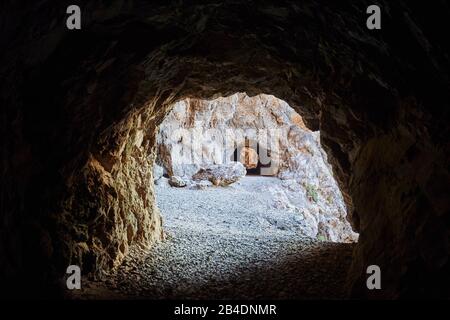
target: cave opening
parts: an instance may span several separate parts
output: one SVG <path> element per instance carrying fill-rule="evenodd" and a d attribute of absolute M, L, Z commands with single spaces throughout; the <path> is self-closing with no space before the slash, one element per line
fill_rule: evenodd
<path fill-rule="evenodd" d="M 244 93 L 237 93 L 229 96 L 210 100 L 190 98 L 175 103 L 160 125 L 156 140 L 157 153 L 153 173 L 156 200 L 162 218 L 165 239 L 147 252 L 132 252 L 125 260 L 125 266 L 134 259 L 145 261 L 134 266 L 135 272 L 141 275 L 140 281 L 133 282 L 126 267 L 119 267 L 118 278 L 123 287 L 132 287 L 137 292 L 145 291 L 144 296 L 155 298 L 304 298 L 319 297 L 338 298 L 344 296 L 344 286 L 354 244 L 358 237 L 346 219 L 345 203 L 320 144 L 320 134 L 305 127 L 300 116 L 285 102 L 273 96 L 262 94 L 251 97 Z M 323 279 L 318 279 L 318 265 L 327 270 Z"/>
<path fill-rule="evenodd" d="M 360 236 L 353 252 L 348 281 L 348 296 L 361 298 L 448 297 L 450 288 L 449 229 L 448 111 L 449 91 L 448 45 L 439 22 L 448 19 L 448 6 L 442 1 L 432 5 L 412 5 L 404 1 L 383 3 L 387 26 L 381 30 L 368 30 L 364 20 L 366 8 L 365 4 L 341 5 L 325 1 L 265 3 L 227 2 L 205 5 L 192 2 L 158 2 L 151 6 L 143 0 L 119 3 L 107 10 L 102 2 L 89 3 L 81 31 L 65 30 L 65 3 L 44 0 L 25 7 L 10 1 L 0 13 L 4 18 L 0 75 L 7 80 L 0 90 L 2 129 L 2 177 L 0 221 L 0 286 L 5 295 L 37 297 L 73 294 L 64 286 L 68 265 L 79 265 L 86 278 L 101 279 L 117 268 L 132 268 L 135 249 L 148 250 L 171 233 L 164 233 L 155 195 L 153 164 L 156 157 L 156 132 L 173 103 L 187 98 L 210 99 L 227 96 L 241 90 L 252 96 L 267 92 L 283 99 L 300 114 L 307 128 L 320 132 L 320 143 L 325 150 L 346 206 L 348 219 Z M 368 266 L 377 265 L 382 271 L 382 290 L 369 290 L 366 285 Z M 323 199 L 314 184 L 299 187 L 310 202 Z M 199 191 L 206 194 L 215 187 L 199 178 Z M 297 270 L 293 259 L 293 274 L 307 274 L 312 268 Z M 167 190 L 176 192 L 186 188 L 169 186 Z M 139 273 L 127 276 L 137 284 Z M 183 170 L 199 171 L 194 163 Z M 164 178 L 171 179 L 173 172 L 167 171 Z M 303 257 L 301 252 L 293 252 L 292 257 Z M 260 179 L 266 176 L 256 175 L 247 178 Z M 30 266 L 36 271 L 31 277 Z M 173 184 L 185 182 L 174 179 Z"/>
<path fill-rule="evenodd" d="M 237 161 L 243 163 L 246 168 L 246 175 L 261 175 L 272 176 L 276 174 L 276 172 L 265 170 L 261 168 L 272 168 L 271 157 L 271 153 L 270 149 L 266 149 L 257 142 L 252 142 L 246 137 L 243 145 L 236 148 L 231 158 L 232 161 Z"/>

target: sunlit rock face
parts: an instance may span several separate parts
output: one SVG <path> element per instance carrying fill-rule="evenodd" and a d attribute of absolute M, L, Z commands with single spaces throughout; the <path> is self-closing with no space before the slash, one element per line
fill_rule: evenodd
<path fill-rule="evenodd" d="M 185 176 L 192 175 L 192 171 L 198 170 L 198 165 L 211 163 L 216 164 L 237 160 L 244 164 L 247 169 L 255 169 L 259 164 L 262 168 L 259 173 L 263 175 L 277 175 L 285 168 L 289 167 L 289 160 L 299 147 L 293 144 L 293 140 L 298 139 L 294 131 L 300 128 L 306 129 L 300 116 L 285 102 L 272 96 L 262 94 L 252 97 L 241 93 L 224 98 L 219 98 L 214 100 L 188 99 L 175 103 L 171 112 L 161 125 L 157 139 L 159 155 L 158 162 L 162 163 L 170 175 Z"/>
<path fill-rule="evenodd" d="M 241 93 L 212 100 L 188 99 L 176 103 L 161 125 L 157 138 L 158 157 L 156 162 L 162 164 L 169 175 L 181 177 L 188 181 L 205 175 L 203 167 L 213 164 L 217 167 L 238 160 L 248 169 L 254 169 L 261 161 L 268 166 L 257 172 L 262 175 L 273 175 L 283 180 L 283 188 L 274 187 L 265 191 L 276 199 L 275 204 L 279 209 L 294 210 L 307 222 L 302 230 L 305 235 L 331 241 L 342 242 L 355 241 L 357 237 L 346 218 L 346 207 L 341 193 L 332 175 L 331 167 L 328 163 L 326 155 L 320 145 L 319 133 L 307 129 L 300 115 L 293 110 L 287 103 L 273 96 L 263 94 L 252 97 Z"/>
<path fill-rule="evenodd" d="M 125 240 L 144 244 L 160 238 L 159 215 L 154 205 L 150 162 L 139 169 L 129 167 L 153 158 L 157 128 L 173 103 L 186 98 L 217 98 L 241 91 L 253 96 L 264 92 L 284 100 L 298 112 L 309 129 L 320 130 L 320 139 L 346 202 L 349 218 L 360 235 L 349 274 L 349 292 L 359 297 L 450 297 L 449 220 L 449 118 L 450 85 L 447 29 L 442 24 L 450 19 L 447 2 L 378 1 L 384 14 L 382 30 L 368 30 L 365 23 L 368 2 L 319 0 L 270 2 L 242 1 L 179 2 L 117 1 L 109 8 L 101 1 L 80 1 L 85 18 L 80 32 L 67 30 L 65 22 L 67 5 L 62 1 L 43 0 L 30 3 L 7 1 L 0 11 L 0 78 L 4 79 L 0 91 L 2 146 L 0 244 L 0 287 L 17 288 L 18 295 L 35 289 L 40 297 L 47 283 L 60 284 L 69 263 L 82 261 L 94 273 L 99 273 L 118 263 Z M 383 290 L 366 290 L 367 265 L 378 264 L 383 272 Z M 131 237 L 122 235 L 129 225 Z M 30 265 L 37 276 L 29 278 Z"/>

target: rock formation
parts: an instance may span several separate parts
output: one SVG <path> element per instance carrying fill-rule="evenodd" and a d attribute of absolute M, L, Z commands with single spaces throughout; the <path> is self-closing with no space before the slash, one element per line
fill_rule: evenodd
<path fill-rule="evenodd" d="M 204 180 L 223 186 L 236 182 L 240 177 L 245 175 L 245 169 L 236 166 L 241 163 L 249 170 L 254 169 L 262 163 L 271 165 L 260 170 L 259 174 L 274 175 L 284 180 L 282 189 L 275 186 L 267 191 L 277 199 L 279 208 L 296 211 L 305 220 L 304 235 L 339 242 L 355 241 L 357 237 L 346 219 L 346 209 L 342 195 L 334 179 L 324 151 L 320 146 L 319 133 L 315 133 L 306 128 L 301 117 L 287 103 L 272 96 L 263 94 L 252 97 L 241 93 L 213 100 L 187 99 L 176 103 L 161 125 L 157 138 L 159 154 L 156 161 L 165 167 L 165 171 L 173 174 L 172 178 L 199 181 Z M 200 169 L 192 175 L 196 168 Z"/>
<path fill-rule="evenodd" d="M 116 1 L 109 7 L 102 1 L 80 1 L 84 16 L 81 30 L 66 30 L 66 3 L 43 0 L 30 3 L 7 1 L 2 3 L 0 13 L 0 76 L 3 80 L 0 92 L 1 163 L 0 180 L 0 286 L 9 296 L 25 294 L 42 297 L 57 293 L 69 264 L 78 262 L 89 276 L 102 275 L 119 263 L 129 245 L 149 246 L 162 237 L 161 222 L 154 198 L 152 172 L 157 130 L 173 103 L 188 98 L 211 99 L 245 91 L 250 97 L 265 92 L 284 100 L 298 112 L 309 130 L 320 130 L 320 139 L 346 202 L 349 219 L 360 235 L 348 279 L 349 295 L 368 298 L 450 297 L 449 220 L 449 135 L 450 67 L 447 29 L 442 26 L 450 17 L 446 1 L 420 2 L 378 0 L 383 13 L 382 30 L 368 30 L 365 23 L 368 1 L 282 1 L 180 2 Z M 383 273 L 383 290 L 366 290 L 367 265 L 379 265 Z"/>

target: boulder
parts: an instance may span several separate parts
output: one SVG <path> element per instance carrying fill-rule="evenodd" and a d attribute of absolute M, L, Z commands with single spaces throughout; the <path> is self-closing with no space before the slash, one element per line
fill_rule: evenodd
<path fill-rule="evenodd" d="M 181 178 L 182 177 L 176 176 L 171 176 L 169 180 L 169 184 L 174 187 L 185 187 L 187 185 L 186 181 Z"/>

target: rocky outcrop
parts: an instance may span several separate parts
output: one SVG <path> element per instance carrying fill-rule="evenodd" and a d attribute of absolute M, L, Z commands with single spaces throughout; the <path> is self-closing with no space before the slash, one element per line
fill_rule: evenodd
<path fill-rule="evenodd" d="M 383 13 L 382 30 L 368 30 L 365 24 L 368 1 L 339 2 L 317 0 L 272 2 L 260 1 L 204 2 L 160 2 L 149 5 L 147 1 L 118 2 L 107 8 L 103 2 L 80 1 L 84 18 L 81 32 L 66 30 L 66 3 L 44 0 L 32 4 L 13 1 L 4 2 L 0 11 L 0 77 L 4 79 L 0 92 L 1 164 L 0 215 L 0 284 L 9 295 L 25 293 L 41 297 L 62 283 L 67 265 L 80 262 L 94 274 L 105 271 L 119 262 L 128 226 L 132 243 L 147 245 L 161 237 L 159 214 L 154 205 L 151 160 L 155 155 L 156 130 L 172 104 L 185 98 L 215 98 L 239 92 L 272 94 L 284 100 L 300 114 L 307 127 L 321 132 L 321 141 L 346 202 L 349 218 L 360 235 L 349 275 L 349 292 L 359 297 L 446 297 L 450 296 L 449 222 L 449 109 L 450 65 L 446 30 L 442 25 L 450 16 L 447 2 L 377 1 Z M 383 290 L 366 290 L 367 265 L 378 264 L 382 271 Z M 135 167 L 149 159 L 150 163 L 140 168 Z M 29 277 L 32 265 L 34 277 Z"/>

